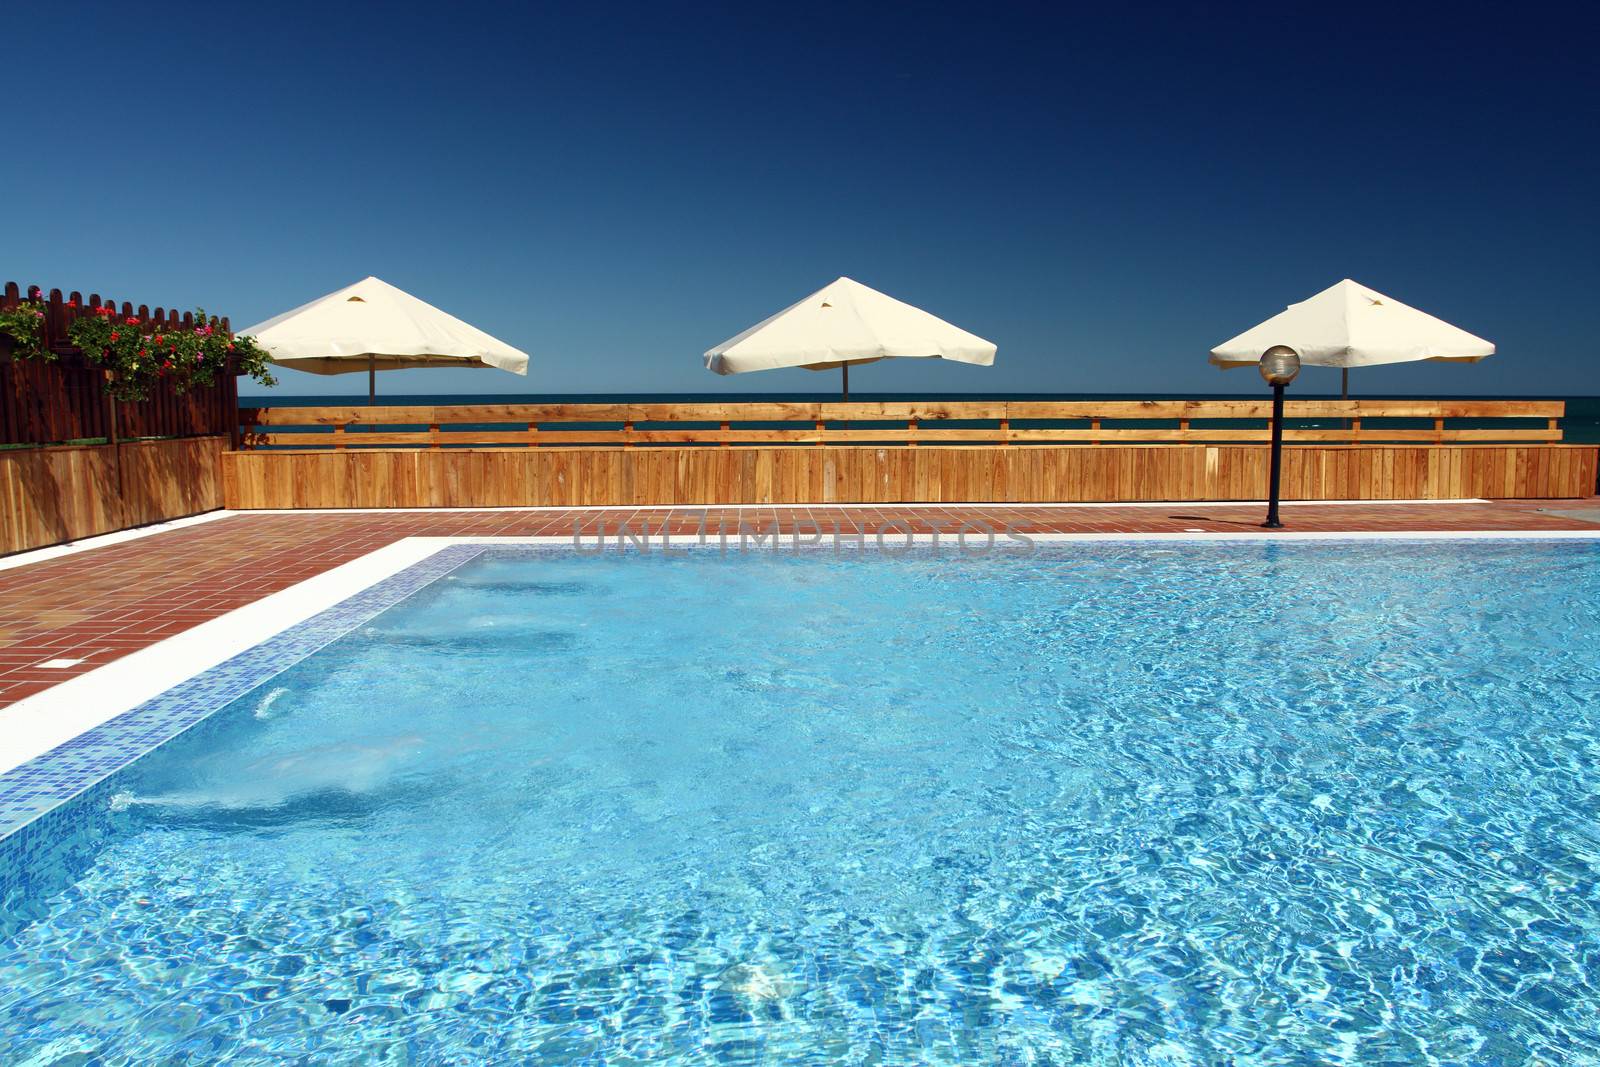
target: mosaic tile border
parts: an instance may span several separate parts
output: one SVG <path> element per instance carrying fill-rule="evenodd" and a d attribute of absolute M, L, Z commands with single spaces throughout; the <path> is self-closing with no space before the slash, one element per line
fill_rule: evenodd
<path fill-rule="evenodd" d="M 97 785 L 124 767 L 188 729 L 241 696 L 482 553 L 490 546 L 477 544 L 452 544 L 305 620 L 22 765 L 0 775 L 0 844 L 10 856 L 13 837 L 36 820 Z"/>

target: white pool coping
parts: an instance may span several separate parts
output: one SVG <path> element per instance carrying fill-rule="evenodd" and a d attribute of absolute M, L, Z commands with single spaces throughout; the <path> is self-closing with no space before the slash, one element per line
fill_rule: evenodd
<path fill-rule="evenodd" d="M 0 775 L 16 768 L 389 577 L 452 545 L 575 547 L 569 536 L 416 536 L 403 539 L 26 698 L 0 711 Z M 1416 531 L 1405 532 L 1285 531 L 1265 532 L 1258 529 L 1202 533 L 1042 533 L 1026 535 L 1035 544 L 1083 542 L 1331 541 L 1420 540 L 1600 540 L 1599 528 L 1592 531 Z M 889 534 L 882 542 L 890 550 L 909 544 L 932 545 L 936 540 L 952 552 L 958 551 L 953 535 Z M 842 536 L 842 544 L 878 548 L 876 535 Z M 672 540 L 673 551 L 688 551 L 689 537 L 677 534 Z M 808 545 L 815 551 L 830 551 L 831 534 L 822 542 Z M 593 552 L 598 541 L 586 535 L 580 545 Z M 740 552 L 738 535 L 729 535 L 729 551 Z M 777 536 L 779 546 L 794 546 L 793 536 Z M 657 535 L 647 551 L 660 554 L 662 545 Z M 706 551 L 718 550 L 715 535 L 706 538 Z M 996 545 L 1021 546 L 1000 536 Z M 639 551 L 631 540 L 623 545 L 624 551 Z M 617 547 L 616 535 L 609 535 L 607 544 Z"/>
<path fill-rule="evenodd" d="M 445 539 L 411 538 L 394 543 L 28 697 L 0 711 L 0 773 L 4 773 L 141 704 L 180 683 L 329 608 L 438 551 Z"/>

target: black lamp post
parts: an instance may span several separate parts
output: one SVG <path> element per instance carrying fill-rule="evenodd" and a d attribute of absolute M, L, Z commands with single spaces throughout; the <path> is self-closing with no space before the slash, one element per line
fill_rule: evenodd
<path fill-rule="evenodd" d="M 1300 372 L 1300 359 L 1296 351 L 1286 346 L 1278 345 L 1270 348 L 1262 355 L 1259 365 L 1261 376 L 1273 387 L 1273 408 L 1271 430 L 1271 446 L 1268 512 L 1263 527 L 1270 529 L 1282 529 L 1279 513 L 1284 397 L 1284 389 Z"/>

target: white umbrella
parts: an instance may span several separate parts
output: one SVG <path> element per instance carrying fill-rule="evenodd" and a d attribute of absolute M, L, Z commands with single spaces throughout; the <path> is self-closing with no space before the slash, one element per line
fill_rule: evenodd
<path fill-rule="evenodd" d="M 1476 362 L 1495 353 L 1494 344 L 1346 278 L 1211 350 L 1210 361 L 1223 368 L 1256 365 L 1267 348 L 1283 344 L 1297 351 L 1303 364 L 1343 368 L 1346 395 L 1349 368 L 1424 360 Z"/>
<path fill-rule="evenodd" d="M 848 400 L 848 366 L 892 358 L 937 358 L 984 366 L 993 364 L 997 346 L 915 307 L 895 299 L 846 277 L 841 278 L 705 353 L 705 367 L 721 375 L 790 367 L 818 370 L 842 367 L 844 398 Z"/>
<path fill-rule="evenodd" d="M 375 277 L 370 277 L 241 331 L 255 338 L 276 363 L 314 374 L 369 372 L 369 402 L 375 398 L 375 371 L 424 367 L 491 367 L 522 375 L 526 375 L 529 355 Z"/>

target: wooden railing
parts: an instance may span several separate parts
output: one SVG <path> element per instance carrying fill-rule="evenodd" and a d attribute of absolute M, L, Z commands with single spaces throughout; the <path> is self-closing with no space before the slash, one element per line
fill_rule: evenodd
<path fill-rule="evenodd" d="M 1247 443 L 1268 441 L 1270 401 L 1237 400 L 1171 401 L 840 403 L 583 404 L 414 406 L 266 407 L 240 410 L 244 448 L 341 450 L 383 448 L 519 448 L 561 446 L 699 446 L 960 445 Z M 1292 443 L 1342 444 L 1425 443 L 1559 443 L 1564 401 L 1305 400 L 1287 403 L 1285 440 Z"/>

